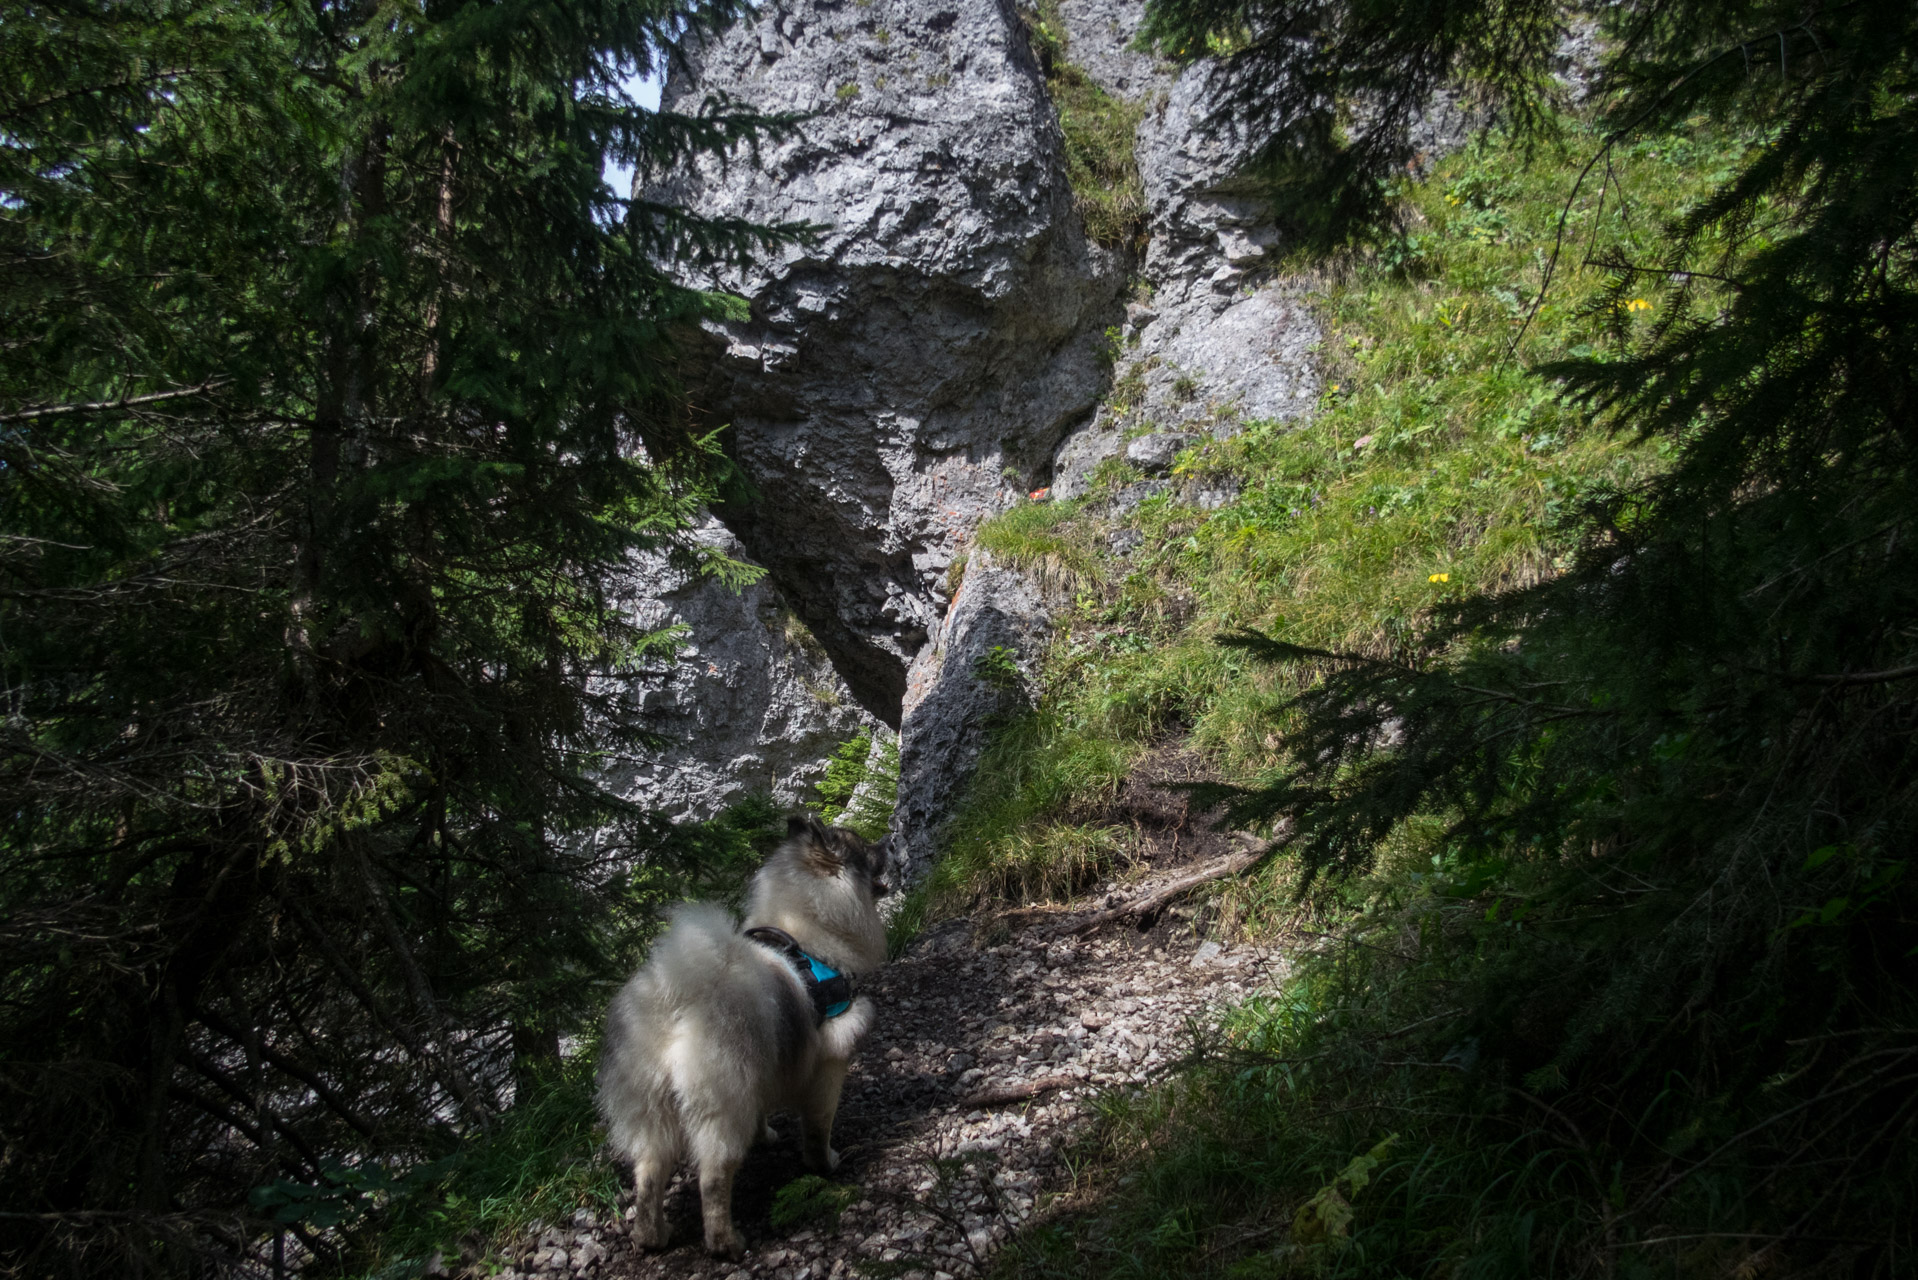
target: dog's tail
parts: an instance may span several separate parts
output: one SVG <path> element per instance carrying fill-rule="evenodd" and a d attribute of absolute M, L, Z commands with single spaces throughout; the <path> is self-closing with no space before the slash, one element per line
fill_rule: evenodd
<path fill-rule="evenodd" d="M 652 976 L 652 996 L 660 1013 L 668 1016 L 708 992 L 714 977 L 752 946 L 742 938 L 730 913 L 715 904 L 693 902 L 677 906 L 668 913 L 667 927 L 655 944 L 643 972 Z"/>
<path fill-rule="evenodd" d="M 820 1029 L 820 1044 L 822 1056 L 831 1059 L 848 1060 L 860 1042 L 872 1027 L 874 1019 L 874 1006 L 867 997 L 861 996 L 854 999 L 850 1008 L 843 1014 L 826 1020 Z"/>

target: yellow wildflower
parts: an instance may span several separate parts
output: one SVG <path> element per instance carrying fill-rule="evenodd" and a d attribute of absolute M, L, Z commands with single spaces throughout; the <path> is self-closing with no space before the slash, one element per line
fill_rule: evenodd
<path fill-rule="evenodd" d="M 1633 298 L 1625 304 L 1625 309 L 1629 312 L 1633 312 L 1651 309 L 1652 305 L 1649 301 L 1641 298 Z"/>
<path fill-rule="evenodd" d="M 1449 573 L 1440 572 L 1429 575 L 1428 582 L 1437 583 L 1444 583 L 1449 582 Z"/>

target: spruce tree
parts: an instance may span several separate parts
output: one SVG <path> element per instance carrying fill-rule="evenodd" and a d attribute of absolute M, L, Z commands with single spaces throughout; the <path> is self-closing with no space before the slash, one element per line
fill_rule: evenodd
<path fill-rule="evenodd" d="M 1608 184 L 1607 153 L 1645 129 L 1743 129 L 1752 145 L 1711 196 L 1665 230 L 1663 252 L 1643 261 L 1594 254 L 1611 276 L 1616 345 L 1538 370 L 1607 425 L 1665 449 L 1672 465 L 1640 488 L 1597 495 L 1576 519 L 1582 551 L 1554 580 L 1442 608 L 1419 635 L 1370 652 L 1330 653 L 1255 634 L 1230 641 L 1295 671 L 1304 689 L 1282 717 L 1289 763 L 1270 780 L 1230 793 L 1238 821 L 1291 818 L 1306 877 L 1362 875 L 1412 822 L 1441 831 L 1430 868 L 1381 891 L 1419 922 L 1403 968 L 1380 970 L 1400 1002 L 1424 980 L 1439 1016 L 1418 1035 L 1432 1061 L 1471 1045 L 1461 1105 L 1484 1116 L 1529 1097 L 1543 1126 L 1576 1138 L 1567 1177 L 1596 1178 L 1575 1231 L 1610 1268 L 1683 1266 L 1685 1244 L 1633 1250 L 1632 1241 L 1764 1240 L 1766 1266 L 1891 1275 L 1913 1248 L 1912 1067 L 1918 1060 L 1918 911 L 1908 867 L 1918 828 L 1918 561 L 1913 552 L 1918 415 L 1918 8 L 1885 0 L 1846 4 L 1627 0 L 1602 12 L 1606 53 L 1586 182 Z M 1552 146 L 1551 59 L 1565 16 L 1557 6 L 1505 0 L 1406 6 L 1358 0 L 1154 0 L 1153 30 L 1168 47 L 1222 50 L 1221 111 L 1274 139 L 1259 160 L 1282 214 L 1301 190 L 1328 196 L 1338 239 L 1390 236 L 1391 182 L 1413 155 L 1407 125 L 1435 89 L 1471 91 L 1508 126 Z M 1461 900 L 1481 905 L 1485 923 L 1447 933 L 1437 907 Z M 1658 324 L 1637 335 L 1621 319 L 1641 294 L 1657 298 Z M 1382 1078 L 1390 1074 L 1365 1025 L 1348 1048 Z M 1554 254 L 1589 252 L 1564 236 Z"/>
<path fill-rule="evenodd" d="M 369 1156 L 403 1166 L 486 1126 L 556 1058 L 560 1041 L 631 953 L 629 866 L 671 834 L 594 784 L 595 762 L 646 746 L 593 675 L 620 669 L 669 643 L 617 613 L 605 586 L 636 548 L 701 554 L 679 535 L 716 477 L 710 442 L 689 436 L 668 374 L 673 330 L 728 302 L 675 287 L 661 265 L 683 257 L 739 257 L 797 231 L 699 220 L 609 191 L 600 174 L 609 157 L 652 170 L 746 146 L 792 125 L 713 101 L 694 116 L 644 112 L 618 86 L 745 8 L 736 0 L 449 0 L 246 5 L 225 0 L 33 0 L 0 25 L 0 662 L 6 698 L 0 792 L 0 1266 L 26 1274 L 172 1274 L 246 1256 L 265 1238 L 247 1193 L 279 1179 L 337 1199 Z M 334 1257 L 343 1239 L 318 1215 L 290 1224 L 311 1256 Z"/>

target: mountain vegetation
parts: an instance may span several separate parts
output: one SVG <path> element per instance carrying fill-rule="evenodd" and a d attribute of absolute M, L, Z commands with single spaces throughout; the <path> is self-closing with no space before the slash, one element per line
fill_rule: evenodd
<path fill-rule="evenodd" d="M 1918 530 L 1918 9 L 1895 0 L 1622 0 L 1581 16 L 1550 0 L 1150 0 L 1143 39 L 1171 62 L 1208 58 L 1223 124 L 1261 141 L 1244 178 L 1268 197 L 1325 332 L 1309 418 L 1241 421 L 1230 395 L 1189 409 L 1193 442 L 1162 481 L 1113 458 L 1083 500 L 1021 502 L 977 532 L 980 550 L 1035 571 L 1061 624 L 1036 680 L 998 648 L 974 669 L 1006 707 L 932 875 L 892 921 L 895 947 L 936 915 L 1066 893 L 1124 873 L 1134 838 L 1110 806 L 1133 766 L 1172 740 L 1207 762 L 1194 806 L 1273 838 L 1268 856 L 1206 899 L 1197 928 L 1295 943 L 1292 978 L 1193 1031 L 1186 1061 L 1155 1088 L 1107 1098 L 1069 1187 L 996 1255 L 1003 1275 L 1896 1276 L 1918 1251 L 1918 909 L 1908 863 L 1918 818 Z M 693 217 L 607 188 L 608 160 L 652 174 L 781 138 L 799 122 L 712 98 L 693 114 L 645 112 L 618 86 L 753 8 L 747 0 L 344 0 L 302 7 L 215 0 L 29 0 L 0 30 L 0 1272 L 10 1275 L 418 1274 L 438 1250 L 618 1205 L 591 1111 L 592 1020 L 673 897 L 732 895 L 782 826 L 764 798 L 676 826 L 605 791 L 602 767 L 651 745 L 608 679 L 673 648 L 614 604 L 622 572 L 642 550 L 738 583 L 755 573 L 687 535 L 702 504 L 738 487 L 672 380 L 675 334 L 740 304 L 674 284 L 674 265 L 746 262 L 809 231 Z M 1148 104 L 1118 102 L 1070 62 L 1055 3 L 1025 21 L 1059 114 L 1069 180 L 1093 239 L 1136 251 L 1146 203 L 1128 141 Z M 859 734 L 834 753 L 815 797 L 828 815 L 878 836 L 898 787 L 898 742 Z M 1439 98 L 1485 125 L 1462 150 L 1427 155 L 1415 126 Z M 808 1179 L 778 1197 L 777 1223 L 833 1217 L 851 1193 Z M 1603 52 L 1589 99 L 1570 92 L 1559 51 L 1572 22 Z M 1138 355 L 1114 340 L 1114 396 L 1144 384 Z"/>
<path fill-rule="evenodd" d="M 740 256 L 798 232 L 694 219 L 611 192 L 600 175 L 608 158 L 651 171 L 777 135 L 791 123 L 714 102 L 693 116 L 645 112 L 618 88 L 628 73 L 658 68 L 683 34 L 732 19 L 732 0 L 510 0 L 506 3 L 250 5 L 221 0 L 33 1 L 0 26 L 0 687 L 0 1271 L 39 1276 L 203 1274 L 233 1264 L 345 1266 L 365 1210 L 391 1193 L 394 1170 L 421 1170 L 540 1095 L 559 1067 L 560 1043 L 642 942 L 648 902 L 680 889 L 679 870 L 725 868 L 751 852 L 750 822 L 675 830 L 599 789 L 593 766 L 644 743 L 594 677 L 669 647 L 612 608 L 609 586 L 637 548 L 700 557 L 680 531 L 723 474 L 709 442 L 689 435 L 667 371 L 672 326 L 731 304 L 671 284 L 661 263 Z"/>
<path fill-rule="evenodd" d="M 1035 710 L 1000 737 L 956 831 L 944 892 L 1047 892 L 1061 862 L 1029 856 L 1043 842 L 1090 876 L 1123 861 L 1123 832 L 1102 826 L 1102 803 L 1149 741 L 1182 734 L 1234 778 L 1195 797 L 1283 839 L 1284 853 L 1215 903 L 1214 928 L 1288 932 L 1310 951 L 1298 977 L 1195 1041 L 1191 1065 L 1156 1093 L 1113 1101 L 1080 1190 L 1003 1259 L 1018 1274 L 1901 1274 L 1913 1251 L 1917 925 L 1907 872 L 1913 823 L 1911 469 L 1918 18 L 1906 6 L 1635 3 L 1605 9 L 1600 96 L 1580 112 L 1554 104 L 1558 6 L 1499 2 L 1437 6 L 1157 0 L 1148 27 L 1167 52 L 1219 54 L 1228 112 L 1272 139 L 1254 165 L 1323 288 L 1326 391 L 1311 424 L 1262 423 L 1187 452 L 1179 476 L 1241 483 L 1236 501 L 1208 512 L 1179 486 L 1126 511 L 1137 476 L 1116 465 L 1086 503 L 1028 505 L 983 531 L 982 542 L 1072 584 L 1077 599 Z M 1435 89 L 1463 84 L 1500 127 L 1420 180 L 1406 126 Z M 1107 551 L 1120 522 L 1146 534 L 1127 559 Z"/>

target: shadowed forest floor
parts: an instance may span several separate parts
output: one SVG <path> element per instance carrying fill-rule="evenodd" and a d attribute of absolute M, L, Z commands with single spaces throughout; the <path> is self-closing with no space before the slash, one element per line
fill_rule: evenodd
<path fill-rule="evenodd" d="M 654 1254 L 633 1251 L 622 1222 L 599 1222 L 583 1211 L 576 1222 L 544 1228 L 507 1255 L 516 1275 L 841 1277 L 863 1269 L 959 1276 L 978 1273 L 996 1245 L 1039 1208 L 1072 1191 L 1071 1146 L 1095 1120 L 1097 1097 L 1145 1084 L 1177 1062 L 1190 1040 L 1189 1024 L 1212 1008 L 1278 982 L 1288 968 L 1285 949 L 1200 942 L 1184 909 L 1175 902 L 1143 928 L 1123 919 L 1073 934 L 1089 914 L 1142 896 L 1238 846 L 1188 813 L 1185 797 L 1158 784 L 1184 779 L 1192 760 L 1163 750 L 1144 760 L 1115 800 L 1113 817 L 1136 828 L 1140 857 L 1128 872 L 1063 903 L 948 920 L 930 929 L 863 988 L 880 1006 L 877 1028 L 862 1047 L 847 1082 L 834 1138 L 844 1160 L 832 1180 L 845 1204 L 834 1224 L 830 1207 L 803 1221 L 775 1225 L 775 1195 L 804 1174 L 792 1117 L 775 1118 L 778 1141 L 755 1149 L 738 1178 L 733 1209 L 750 1251 L 738 1265 L 712 1259 L 701 1248 L 697 1187 L 688 1171 L 681 1171 L 667 1197 L 672 1246 Z"/>

